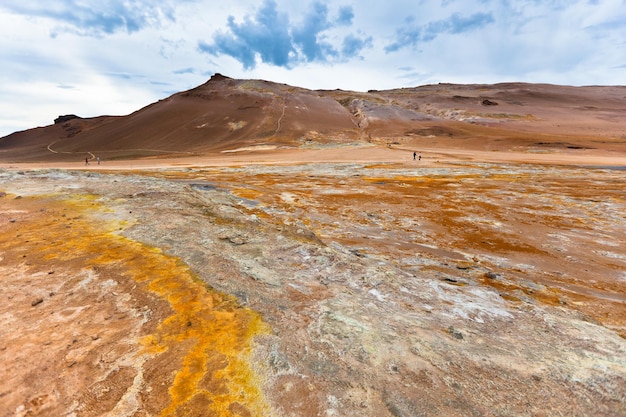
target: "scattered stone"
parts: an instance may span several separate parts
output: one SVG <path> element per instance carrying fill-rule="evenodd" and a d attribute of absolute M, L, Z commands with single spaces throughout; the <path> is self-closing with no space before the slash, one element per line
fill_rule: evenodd
<path fill-rule="evenodd" d="M 498 103 L 494 101 L 488 99 L 484 99 L 482 102 L 482 105 L 487 106 L 493 106 L 498 105 Z"/>
<path fill-rule="evenodd" d="M 43 298 L 40 297 L 36 299 L 31 302 L 31 306 L 35 306 L 44 302 Z"/>
<path fill-rule="evenodd" d="M 497 279 L 501 277 L 501 275 L 497 273 L 490 271 L 484 274 L 485 277 L 491 279 Z"/>
<path fill-rule="evenodd" d="M 238 246 L 247 243 L 247 240 L 241 236 L 235 236 L 228 239 L 231 244 Z"/>
<path fill-rule="evenodd" d="M 350 249 L 350 252 L 354 255 L 358 257 L 365 257 L 367 256 L 358 249 Z"/>
<path fill-rule="evenodd" d="M 236 235 L 231 235 L 227 233 L 223 233 L 219 235 L 218 234 L 218 239 L 223 240 L 225 240 L 236 246 L 239 246 L 247 243 L 248 241 L 246 237 L 238 234 Z"/>
<path fill-rule="evenodd" d="M 461 340 L 464 338 L 462 333 L 456 329 L 451 325 L 448 329 L 448 333 L 455 337 L 456 339 Z"/>
<path fill-rule="evenodd" d="M 5 197 L 6 196 L 6 192 L 1 192 L 0 190 L 0 197 Z"/>

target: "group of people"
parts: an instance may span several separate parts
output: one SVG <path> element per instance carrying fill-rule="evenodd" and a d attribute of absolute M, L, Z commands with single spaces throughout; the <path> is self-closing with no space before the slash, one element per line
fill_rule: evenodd
<path fill-rule="evenodd" d="M 85 159 L 85 165 L 89 165 L 89 159 L 87 156 Z M 100 157 L 98 156 L 97 158 L 96 156 L 97 164 L 100 165 Z"/>
<path fill-rule="evenodd" d="M 419 153 L 419 157 L 418 154 L 415 152 L 413 152 L 413 160 L 416 160 L 417 155 L 418 157 L 419 159 L 417 160 L 421 161 L 422 155 L 421 157 L 421 153 Z"/>

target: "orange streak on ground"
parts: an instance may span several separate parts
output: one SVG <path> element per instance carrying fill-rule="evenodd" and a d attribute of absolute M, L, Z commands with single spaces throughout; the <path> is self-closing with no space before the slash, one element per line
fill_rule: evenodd
<path fill-rule="evenodd" d="M 437 258 L 439 265 L 422 265 L 419 269 L 436 273 L 450 273 L 450 264 L 454 275 L 461 269 L 479 283 L 497 289 L 505 299 L 516 302 L 522 297 L 550 305 L 569 305 L 626 337 L 625 325 L 624 282 L 618 276 L 621 252 L 617 249 L 620 238 L 616 225 L 595 213 L 597 202 L 623 204 L 620 173 L 595 175 L 574 169 L 570 171 L 563 168 L 555 173 L 509 167 L 503 170 L 462 168 L 464 172 L 449 171 L 439 175 L 431 169 L 420 171 L 407 170 L 405 175 L 394 172 L 403 166 L 392 164 L 368 165 L 373 175 L 343 177 L 340 181 L 326 173 L 287 174 L 247 173 L 245 181 L 248 188 L 242 189 L 240 172 L 211 172 L 207 179 L 239 197 L 255 200 L 259 205 L 249 211 L 262 218 L 265 207 L 276 209 L 288 218 L 303 223 L 325 241 L 334 241 L 363 253 L 377 254 L 394 259 L 416 256 Z M 580 250 L 580 246 L 599 249 L 603 246 L 595 241 L 603 235 L 604 240 L 617 243 L 607 250 L 615 250 L 614 260 L 606 256 L 595 256 L 593 250 Z M 554 236 L 560 234 L 577 236 L 583 243 L 558 250 Z M 492 279 L 471 271 L 478 267 L 501 271 L 508 279 Z M 491 263 L 485 255 L 506 258 L 511 266 L 503 267 Z M 458 264 L 469 253 L 482 259 L 468 267 Z M 520 270 L 515 264 L 532 264 L 536 270 Z M 578 262 L 594 265 L 589 271 Z M 529 288 L 529 280 L 539 284 Z"/>
<path fill-rule="evenodd" d="M 259 387 L 259 381 L 250 366 L 253 336 L 268 332 L 268 327 L 254 311 L 240 307 L 234 297 L 211 290 L 192 273 L 187 266 L 176 258 L 164 254 L 158 249 L 147 246 L 114 233 L 123 224 L 113 221 L 99 221 L 94 214 L 101 214 L 106 210 L 93 196 L 75 195 L 66 200 L 59 197 L 47 197 L 44 208 L 39 214 L 16 227 L 5 228 L 0 234 L 0 253 L 19 243 L 22 253 L 34 253 L 43 261 L 80 259 L 85 269 L 114 264 L 119 267 L 123 275 L 144 285 L 146 289 L 169 303 L 173 313 L 161 322 L 154 333 L 143 337 L 138 343 L 144 346 L 137 355 L 158 356 L 170 350 L 184 349 L 180 366 L 169 389 L 170 397 L 168 406 L 160 412 L 161 416 L 185 414 L 190 410 L 204 410 L 208 415 L 231 416 L 249 413 L 256 416 L 269 415 L 269 410 Z M 57 218 L 59 212 L 69 213 L 70 224 Z M 25 198 L 12 203 L 18 208 L 31 198 Z M 9 195 L 2 201 L 5 211 Z"/>

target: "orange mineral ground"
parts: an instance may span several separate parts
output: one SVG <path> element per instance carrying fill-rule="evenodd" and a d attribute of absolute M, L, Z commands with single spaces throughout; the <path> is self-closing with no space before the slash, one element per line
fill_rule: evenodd
<path fill-rule="evenodd" d="M 311 416 L 327 413 L 346 415 L 468 415 L 618 415 L 626 411 L 626 254 L 625 181 L 620 169 L 535 164 L 487 163 L 427 155 L 419 162 L 250 164 L 235 166 L 164 167 L 129 171 L 119 169 L 3 171 L 1 203 L 3 296 L 0 359 L 7 376 L 0 384 L 3 415 L 120 415 Z"/>
<path fill-rule="evenodd" d="M 16 415 L 100 415 L 106 412 L 116 415 L 130 415 L 140 412 L 152 415 L 268 415 L 267 408 L 250 360 L 252 337 L 268 331 L 259 315 L 238 305 L 234 298 L 210 289 L 182 262 L 153 248 L 118 235 L 125 222 L 104 218 L 106 210 L 93 195 L 49 196 L 18 198 L 6 196 L 0 200 L 3 221 L 0 242 L 3 275 L 2 286 L 9 299 L 3 302 L 2 357 L 4 377 L 1 386 L 4 411 L 13 410 Z M 20 402 L 33 391 L 38 393 L 25 404 Z"/>

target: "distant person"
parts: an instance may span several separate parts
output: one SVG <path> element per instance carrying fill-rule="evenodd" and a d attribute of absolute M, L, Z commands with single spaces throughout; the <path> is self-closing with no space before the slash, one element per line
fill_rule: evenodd
<path fill-rule="evenodd" d="M 85 165 L 89 165 L 89 160 L 87 156 L 85 159 Z"/>
<path fill-rule="evenodd" d="M 416 152 L 413 152 L 413 160 L 416 160 L 416 154 L 417 156 Z"/>
<path fill-rule="evenodd" d="M 99 156 L 95 159 L 97 159 L 97 164 L 100 165 L 100 157 Z"/>
<path fill-rule="evenodd" d="M 422 157 L 420 152 L 419 156 L 419 160 L 420 162 Z"/>

